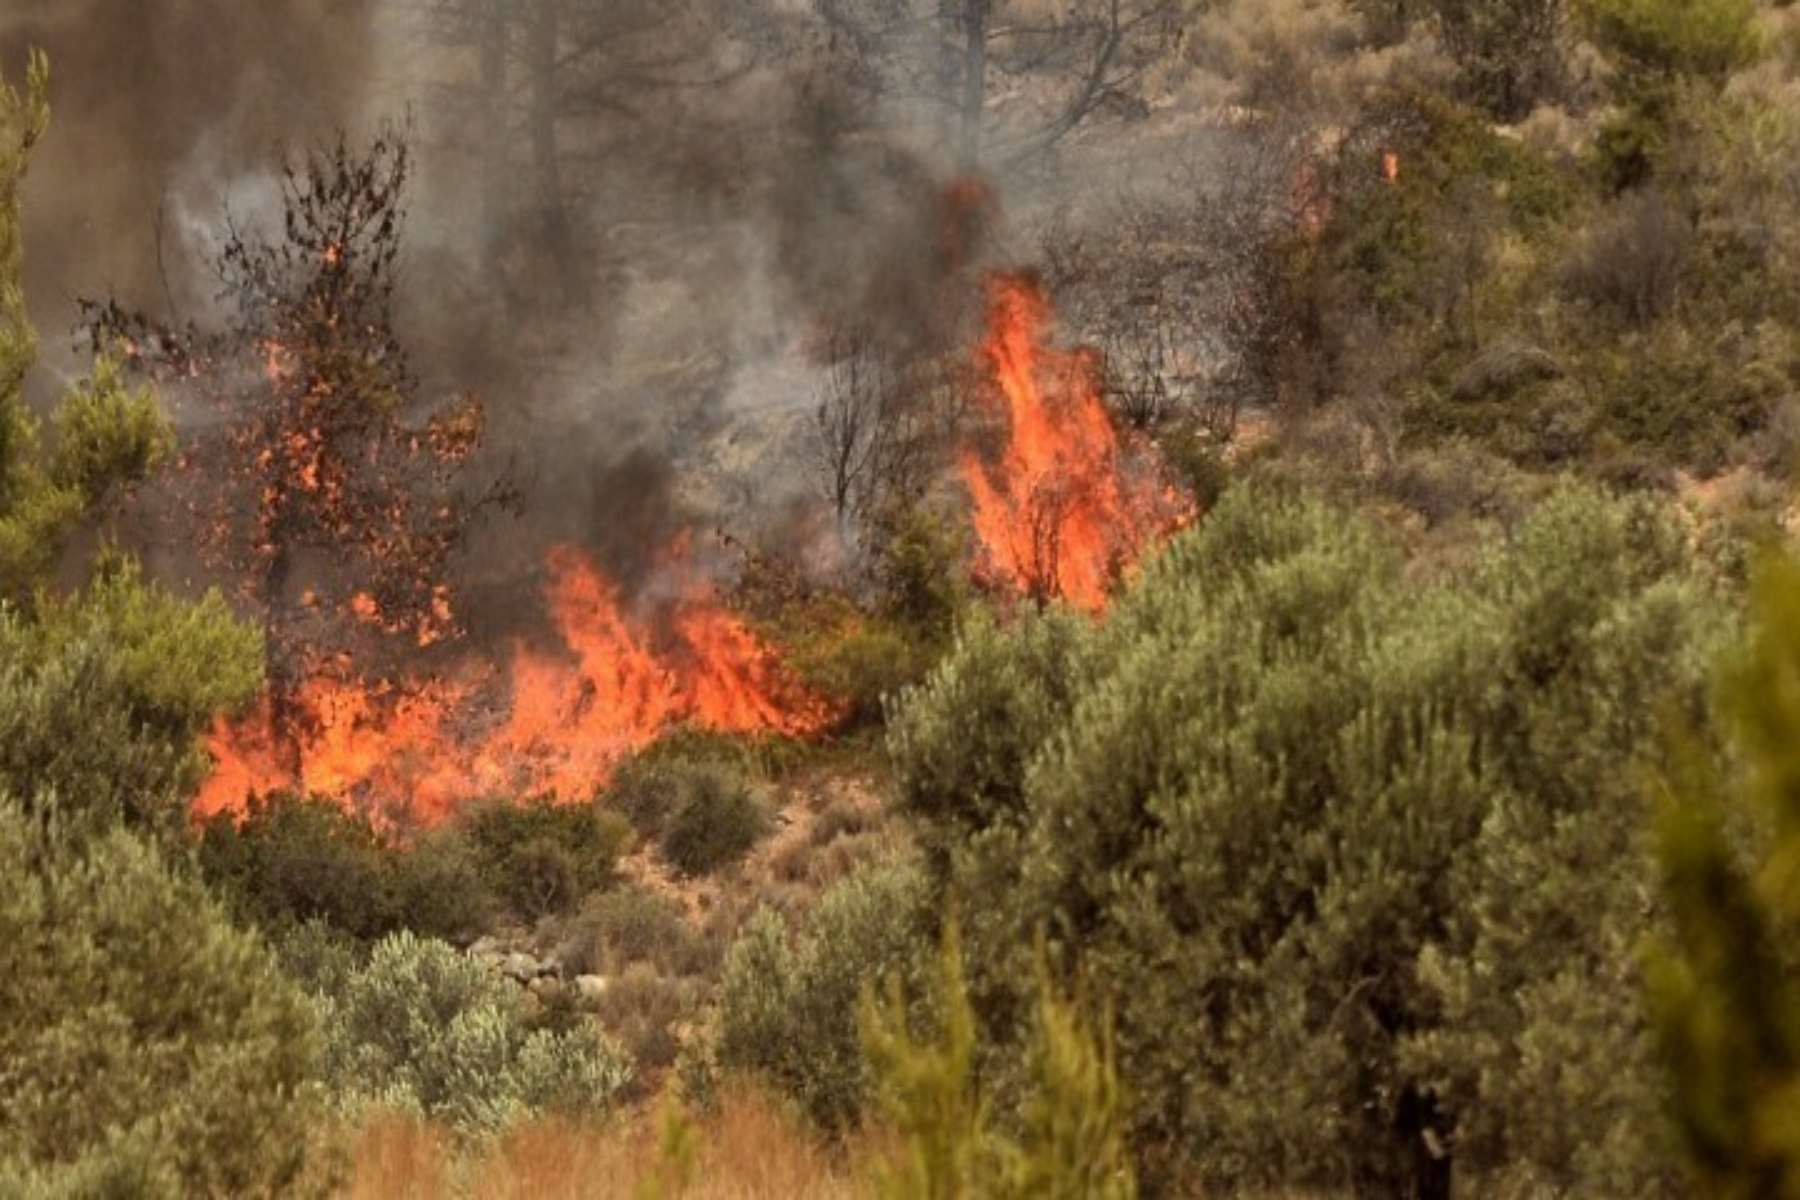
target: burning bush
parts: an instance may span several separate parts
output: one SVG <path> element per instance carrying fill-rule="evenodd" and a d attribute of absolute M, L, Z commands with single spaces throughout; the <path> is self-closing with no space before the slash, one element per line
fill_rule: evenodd
<path fill-rule="evenodd" d="M 1155 461 L 1125 452 L 1103 404 L 1098 361 L 1092 353 L 1057 350 L 1046 343 L 1051 316 L 1047 298 L 1034 278 L 999 274 L 990 280 L 989 328 L 981 352 L 992 387 L 987 394 L 994 416 L 1005 424 L 1004 446 L 996 455 L 965 449 L 961 473 L 974 501 L 974 525 L 981 549 L 981 568 L 995 580 L 1041 604 L 1058 597 L 1090 611 L 1101 609 L 1114 582 L 1158 536 L 1187 520 L 1187 505 L 1159 478 Z"/>

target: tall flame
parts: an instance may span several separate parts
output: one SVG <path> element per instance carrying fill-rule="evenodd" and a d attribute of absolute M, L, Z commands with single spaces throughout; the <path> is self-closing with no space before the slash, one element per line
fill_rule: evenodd
<path fill-rule="evenodd" d="M 1027 276 L 997 275 L 990 280 L 988 330 L 981 348 L 982 364 L 1006 427 L 1006 445 L 992 462 L 971 448 L 961 454 L 962 475 L 971 494 L 983 570 L 1037 600 L 1060 597 L 1092 612 L 1103 607 L 1112 582 L 1156 536 L 1183 520 L 1187 509 L 1150 472 L 1131 470 L 1101 399 L 1098 361 L 1091 351 L 1054 349 L 1045 342 L 1052 314 L 1041 288 Z"/>
<path fill-rule="evenodd" d="M 241 720 L 217 722 L 208 743 L 218 765 L 194 804 L 197 815 L 241 811 L 249 794 L 285 789 L 398 809 L 413 822 L 435 825 L 471 801 L 494 796 L 552 795 L 567 800 L 584 799 L 604 785 L 618 761 L 682 722 L 720 731 L 803 734 L 820 730 L 833 716 L 828 705 L 787 680 L 771 652 L 746 626 L 719 605 L 690 566 L 683 540 L 667 556 L 663 570 L 674 584 L 667 611 L 639 619 L 628 609 L 617 587 L 584 553 L 570 546 L 555 547 L 548 555 L 546 601 L 559 644 L 553 648 L 517 645 L 500 679 L 479 667 L 467 668 L 465 680 L 372 684 L 354 677 L 344 663 L 332 664 L 300 685 L 291 701 L 299 736 L 278 734 L 270 701 Z"/>

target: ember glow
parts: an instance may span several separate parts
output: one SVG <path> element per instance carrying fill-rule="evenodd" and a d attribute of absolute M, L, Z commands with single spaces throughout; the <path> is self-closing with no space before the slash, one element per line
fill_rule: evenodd
<path fill-rule="evenodd" d="M 971 448 L 962 454 L 962 474 L 972 498 L 983 572 L 1034 599 L 1062 598 L 1091 612 L 1100 610 L 1115 579 L 1152 541 L 1188 519 L 1188 510 L 1146 465 L 1129 462 L 1102 402 L 1097 358 L 1092 352 L 1060 350 L 1045 344 L 1052 313 L 1038 284 L 1022 276 L 1002 275 L 991 279 L 988 330 L 981 349 L 982 368 L 992 384 L 989 395 L 1005 422 L 1006 442 L 997 456 L 985 457 Z"/>
<path fill-rule="evenodd" d="M 294 691 L 295 736 L 279 736 L 269 701 L 243 720 L 217 722 L 208 744 L 218 766 L 194 804 L 197 816 L 241 810 L 250 794 L 294 789 L 429 825 L 439 823 L 473 800 L 546 794 L 565 800 L 586 800 L 602 787 L 619 761 L 681 723 L 719 731 L 803 734 L 821 729 L 833 716 L 828 705 L 788 681 L 766 645 L 715 600 L 689 563 L 684 540 L 667 554 L 656 593 L 668 597 L 651 612 L 639 612 L 583 552 L 571 546 L 555 547 L 548 556 L 546 598 L 554 645 L 517 645 L 503 669 L 472 663 L 444 678 L 399 683 L 358 679 L 347 661 L 327 664 Z"/>

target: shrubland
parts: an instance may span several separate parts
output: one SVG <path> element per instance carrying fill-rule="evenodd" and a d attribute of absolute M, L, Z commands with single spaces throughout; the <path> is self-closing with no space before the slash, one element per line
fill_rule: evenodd
<path fill-rule="evenodd" d="M 817 745 L 682 733 L 624 763 L 596 796 L 493 798 L 442 829 L 395 828 L 327 798 L 274 794 L 195 827 L 186 818 L 208 722 L 258 690 L 262 646 L 221 597 L 170 594 L 118 550 L 69 551 L 171 448 L 154 396 L 128 389 L 103 355 L 42 428 L 19 391 L 34 345 L 18 294 L 17 186 L 44 121 L 41 64 L 0 106 L 0 849 L 15 884 L 0 909 L 0 1190 L 172 1194 L 329 1190 L 580 1188 L 578 1163 L 658 1194 L 1117 1195 L 1782 1194 L 1793 1189 L 1792 727 L 1794 569 L 1783 547 L 1800 387 L 1800 40 L 1789 12 L 1750 0 L 1221 1 L 1194 6 L 1162 80 L 1225 101 L 1230 129 L 1163 182 L 1030 229 L 1071 338 L 1100 348 L 1116 425 L 1166 453 L 1200 516 L 1120 578 L 1103 613 L 994 599 L 971 584 L 956 505 L 908 475 L 887 501 L 840 508 L 853 564 L 827 579 L 780 555 L 746 555 L 734 604 L 839 715 Z"/>

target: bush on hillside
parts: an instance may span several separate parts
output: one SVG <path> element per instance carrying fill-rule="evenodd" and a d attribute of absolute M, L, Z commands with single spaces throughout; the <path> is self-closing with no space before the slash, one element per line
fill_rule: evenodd
<path fill-rule="evenodd" d="M 1199 528 L 1177 538 L 1098 624 L 1051 613 L 1003 631 L 977 627 L 895 717 L 891 738 L 903 807 L 921 819 L 945 893 L 983 899 L 963 912 L 972 999 L 1000 1067 L 1019 1061 L 1032 996 L 1030 948 L 1040 928 L 1063 968 L 1081 962 L 1118 1013 L 1118 1047 L 1140 1165 L 1160 1185 L 1394 1193 L 1450 1186 L 1491 1193 L 1672 1194 L 1677 1177 L 1665 1143 L 1634 949 L 1654 924 L 1638 779 L 1658 759 L 1664 714 L 1703 710 L 1705 662 L 1721 630 L 1717 601 L 1689 571 L 1682 531 L 1651 506 L 1562 491 L 1463 568 L 1415 577 L 1391 537 L 1355 513 L 1281 490 L 1233 491 Z"/>
<path fill-rule="evenodd" d="M 445 943 L 401 931 L 375 944 L 366 962 L 339 979 L 334 990 L 313 993 L 323 1035 L 322 1074 L 340 1106 L 351 1110 L 371 1105 L 419 1112 L 468 1133 L 494 1133 L 525 1117 L 547 1112 L 580 1114 L 604 1112 L 631 1077 L 628 1065 L 584 1022 L 563 1030 L 533 1027 L 525 1013 L 521 988 Z"/>
<path fill-rule="evenodd" d="M 10 1195 L 267 1195 L 280 1193 L 301 1167 L 311 1114 L 307 1093 L 315 1046 L 312 1011 L 257 938 L 230 926 L 221 907 L 196 881 L 167 867 L 151 847 L 118 829 L 75 841 L 39 820 L 57 801 L 43 795 L 31 810 L 0 796 L 0 970 L 0 1192 Z"/>
<path fill-rule="evenodd" d="M 686 774 L 681 794 L 663 829 L 659 843 L 671 864 L 688 876 L 706 875 L 741 861 L 770 828 L 771 818 L 763 803 L 749 783 L 736 774 L 719 768 L 698 768 Z"/>
<path fill-rule="evenodd" d="M 704 875 L 741 860 L 769 829 L 770 815 L 745 775 L 726 763 L 710 757 L 691 758 L 658 755 L 641 757 L 623 765 L 604 798 L 621 812 L 641 836 L 656 841 L 671 864 L 686 875 Z"/>
<path fill-rule="evenodd" d="M 219 813 L 202 824 L 197 853 L 202 877 L 244 917 L 274 934 L 315 919 L 358 939 L 371 940 L 405 927 L 427 936 L 466 938 L 478 931 L 497 903 L 468 843 L 453 829 L 424 832 L 406 845 L 376 827 L 370 819 L 330 800 L 277 793 L 251 799 L 242 817 Z"/>
<path fill-rule="evenodd" d="M 725 1071 L 744 1072 L 798 1104 L 814 1122 L 827 1131 L 842 1132 L 854 1125 L 867 1102 L 870 1077 L 858 1040 L 858 1005 L 861 992 L 892 976 L 917 995 L 930 959 L 934 913 L 924 875 L 910 864 L 869 868 L 830 889 L 793 933 L 778 915 L 766 907 L 753 916 L 727 954 L 720 985 L 716 1064 Z"/>
<path fill-rule="evenodd" d="M 494 802 L 475 808 L 463 816 L 460 828 L 470 844 L 483 880 L 517 915 L 530 919 L 572 911 L 585 897 L 614 884 L 618 859 L 630 843 L 631 829 L 627 821 L 598 802 L 560 803 L 548 797 L 516 803 Z"/>

